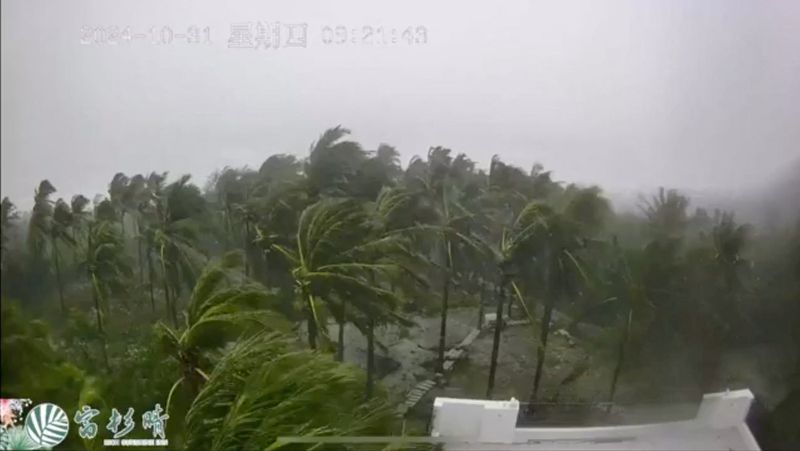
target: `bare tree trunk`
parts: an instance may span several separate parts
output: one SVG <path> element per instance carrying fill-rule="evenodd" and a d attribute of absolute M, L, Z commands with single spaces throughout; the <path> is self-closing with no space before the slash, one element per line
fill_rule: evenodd
<path fill-rule="evenodd" d="M 374 388 L 375 366 L 375 360 L 374 331 L 375 325 L 374 320 L 371 316 L 368 323 L 367 346 L 367 367 L 366 390 L 365 396 L 367 400 L 372 397 Z"/>
<path fill-rule="evenodd" d="M 500 338 L 503 322 L 502 316 L 506 281 L 502 280 L 498 288 L 498 294 L 495 325 L 490 364 L 489 379 L 488 378 L 486 397 L 487 399 L 491 399 L 494 387 L 496 370 L 499 353 Z"/>

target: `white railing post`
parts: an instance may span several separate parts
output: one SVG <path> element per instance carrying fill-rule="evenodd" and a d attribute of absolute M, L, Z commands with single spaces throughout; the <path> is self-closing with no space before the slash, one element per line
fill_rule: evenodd
<path fill-rule="evenodd" d="M 434 402 L 433 422 L 431 436 L 438 437 L 485 443 L 513 443 L 519 409 L 519 402 L 513 398 L 509 401 L 490 401 L 448 398 L 436 398 Z"/>
<path fill-rule="evenodd" d="M 748 412 L 754 397 L 753 393 L 748 389 L 739 390 L 708 394 L 705 394 L 698 410 L 696 417 L 696 421 L 701 421 L 715 429 L 737 426 L 745 421 Z"/>

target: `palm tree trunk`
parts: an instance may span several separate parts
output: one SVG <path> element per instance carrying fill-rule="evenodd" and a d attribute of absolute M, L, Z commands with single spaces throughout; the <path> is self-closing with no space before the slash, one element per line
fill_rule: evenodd
<path fill-rule="evenodd" d="M 155 305 L 154 286 L 154 272 L 152 260 L 152 256 L 149 248 L 146 253 L 146 258 L 147 260 L 148 270 L 149 292 L 151 303 L 152 312 L 155 313 L 156 309 Z"/>
<path fill-rule="evenodd" d="M 308 339 L 309 345 L 312 350 L 317 350 L 317 325 L 313 317 L 313 314 L 309 311 L 307 312 L 308 334 Z"/>
<path fill-rule="evenodd" d="M 303 289 L 303 297 L 306 301 L 306 307 L 307 327 L 309 347 L 313 350 L 317 350 L 317 324 L 312 305 L 311 305 L 314 301 L 313 297 Z"/>
<path fill-rule="evenodd" d="M 243 236 L 244 263 L 245 276 L 250 276 L 250 256 L 249 241 L 250 230 L 249 221 L 245 219 L 244 223 L 245 225 Z"/>
<path fill-rule="evenodd" d="M 177 314 L 178 304 L 179 298 L 180 300 L 179 288 L 173 285 L 171 288 L 172 292 L 170 297 L 171 299 L 170 309 L 171 307 L 170 313 L 173 323 L 177 326 L 178 322 L 179 322 Z"/>
<path fill-rule="evenodd" d="M 372 396 L 374 388 L 375 364 L 374 328 L 375 326 L 374 320 L 371 316 L 368 323 L 367 346 L 367 368 L 366 389 L 365 398 L 369 400 Z"/>
<path fill-rule="evenodd" d="M 72 254 L 73 266 L 77 267 L 79 264 L 78 240 L 78 234 L 74 227 L 72 233 L 72 238 L 75 246 Z"/>
<path fill-rule="evenodd" d="M 170 296 L 170 289 L 168 281 L 168 275 L 165 261 L 164 260 L 164 250 L 162 245 L 161 254 L 161 263 L 163 274 L 163 285 L 165 300 L 165 307 L 167 311 L 167 315 L 169 316 L 174 327 L 178 328 L 178 323 L 172 303 L 173 303 Z"/>
<path fill-rule="evenodd" d="M 225 207 L 223 215 L 224 216 L 225 232 L 225 238 L 224 242 L 226 251 L 229 251 L 231 247 L 232 231 L 232 227 L 230 217 L 231 219 L 231 210 L 229 204 L 225 203 Z"/>
<path fill-rule="evenodd" d="M 267 251 L 263 251 L 263 263 L 264 261 L 263 270 L 263 279 L 265 287 L 270 287 L 271 281 L 270 273 L 270 269 L 269 256 Z"/>
<path fill-rule="evenodd" d="M 89 275 L 93 288 L 93 298 L 96 314 L 96 320 L 99 334 L 104 334 L 100 301 L 99 288 L 97 280 L 95 275 L 90 272 Z"/>
<path fill-rule="evenodd" d="M 485 283 L 481 282 L 480 285 L 480 295 L 479 302 L 478 317 L 477 326 L 478 330 L 482 330 L 485 312 L 484 311 L 485 292 L 486 290 Z"/>
<path fill-rule="evenodd" d="M 62 314 L 66 312 L 65 300 L 64 299 L 63 288 L 58 250 L 56 246 L 56 242 L 55 237 L 51 239 L 52 246 L 52 250 L 54 262 L 59 295 L 60 306 Z"/>
<path fill-rule="evenodd" d="M 538 393 L 544 362 L 552 312 L 555 300 L 553 294 L 550 289 L 551 281 L 550 267 L 552 263 L 549 246 L 544 250 L 544 280 L 546 301 L 541 324 L 540 343 L 537 349 L 537 365 L 535 373 L 533 386 L 529 401 L 528 412 L 533 413 Z"/>
<path fill-rule="evenodd" d="M 138 218 L 136 222 L 137 234 L 137 252 L 139 271 L 139 277 L 140 285 L 143 286 L 144 284 L 144 264 L 143 251 L 141 231 L 141 222 Z"/>
<path fill-rule="evenodd" d="M 342 363 L 344 355 L 344 330 L 346 322 L 346 301 L 342 301 L 342 316 L 339 322 L 338 338 L 336 360 Z"/>
<path fill-rule="evenodd" d="M 171 314 L 172 310 L 171 305 L 170 292 L 168 284 L 167 276 L 165 272 L 163 279 L 163 286 L 165 301 L 165 307 L 167 316 L 169 316 L 172 322 L 174 327 L 177 327 L 177 320 L 173 318 Z"/>
<path fill-rule="evenodd" d="M 617 360 L 612 378 L 609 395 L 609 403 L 613 402 L 616 390 L 618 379 L 624 362 L 625 354 L 625 349 L 628 339 L 632 318 L 632 312 L 629 308 L 628 312 L 627 319 L 618 347 L 618 353 Z"/>
<path fill-rule="evenodd" d="M 550 322 L 552 317 L 553 305 L 552 296 L 546 304 L 542 320 L 542 327 L 540 337 L 540 344 L 537 350 L 537 364 L 535 374 L 533 387 L 529 403 L 529 408 L 532 412 L 533 405 L 536 401 L 540 384 L 544 364 L 546 353 L 547 341 L 549 336 Z"/>
<path fill-rule="evenodd" d="M 498 294 L 495 325 L 490 364 L 489 379 L 488 378 L 486 397 L 487 399 L 491 399 L 494 386 L 497 363 L 499 352 L 500 337 L 503 323 L 502 314 L 505 295 L 505 287 L 506 281 L 502 280 L 498 289 Z"/>
<path fill-rule="evenodd" d="M 99 333 L 101 338 L 101 348 L 104 364 L 107 371 L 110 371 L 110 364 L 109 364 L 106 341 L 103 325 L 101 307 L 99 285 L 95 274 L 90 271 L 89 276 L 93 286 L 92 292 L 96 315 L 96 319 Z"/>
<path fill-rule="evenodd" d="M 444 372 L 444 365 L 446 341 L 446 333 L 450 282 L 452 262 L 450 256 L 450 240 L 444 237 L 444 249 L 445 271 L 442 293 L 441 316 L 438 353 L 438 361 L 437 370 L 440 374 Z"/>

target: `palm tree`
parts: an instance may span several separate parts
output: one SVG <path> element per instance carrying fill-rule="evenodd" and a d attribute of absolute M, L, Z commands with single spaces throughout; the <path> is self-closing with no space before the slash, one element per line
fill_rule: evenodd
<path fill-rule="evenodd" d="M 78 246 L 84 239 L 85 232 L 85 227 L 92 213 L 86 209 L 90 203 L 89 199 L 82 195 L 76 195 L 71 198 L 70 204 L 71 220 L 70 228 L 72 233 L 72 239 Z M 78 254 L 76 251 L 75 255 L 78 259 Z"/>
<path fill-rule="evenodd" d="M 43 261 L 45 257 L 45 252 L 49 244 L 50 256 L 53 260 L 59 294 L 60 307 L 63 313 L 66 309 L 61 279 L 60 263 L 58 257 L 57 240 L 64 236 L 63 216 L 65 212 L 63 206 L 59 210 L 59 219 L 63 223 L 59 223 L 54 220 L 54 208 L 50 196 L 57 191 L 54 186 L 47 180 L 43 180 L 35 191 L 34 204 L 29 224 L 28 245 L 31 253 L 37 261 Z M 69 207 L 66 207 L 66 214 L 69 214 Z"/>
<path fill-rule="evenodd" d="M 657 236 L 672 237 L 678 236 L 684 231 L 688 221 L 686 210 L 690 201 L 675 190 L 667 190 L 660 188 L 658 194 L 649 201 L 643 198 L 640 208 L 645 214 L 652 232 Z"/>
<path fill-rule="evenodd" d="M 395 148 L 386 144 L 380 144 L 377 150 L 373 152 L 369 151 L 369 158 L 363 162 L 356 172 L 351 190 L 352 195 L 364 199 L 372 201 L 376 199 L 384 187 L 391 186 L 395 184 L 402 172 L 399 162 L 399 153 Z"/>
<path fill-rule="evenodd" d="M 503 309 L 508 288 L 512 288 L 521 306 L 533 323 L 533 319 L 521 297 L 520 291 L 513 280 L 519 274 L 535 251 L 547 229 L 548 225 L 545 219 L 549 213 L 548 208 L 539 201 L 530 201 L 520 208 L 521 202 L 525 202 L 525 195 L 515 186 L 508 183 L 515 178 L 510 176 L 521 170 L 502 163 L 496 155 L 492 160 L 488 181 L 489 185 L 483 197 L 491 216 L 492 224 L 485 227 L 487 238 L 481 240 L 482 246 L 491 260 L 499 279 L 497 286 L 498 293 L 496 311 L 496 318 L 486 398 L 491 398 L 493 389 L 499 351 L 500 335 L 503 323 Z"/>
<path fill-rule="evenodd" d="M 749 237 L 750 229 L 748 225 L 737 225 L 734 219 L 733 213 L 723 213 L 717 224 L 713 226 L 712 233 L 713 242 L 715 253 L 714 259 L 722 273 L 726 291 L 729 296 L 733 295 L 736 290 L 741 287 L 740 273 L 741 269 L 746 266 L 746 262 L 741 255 L 743 249 Z"/>
<path fill-rule="evenodd" d="M 126 258 L 122 236 L 107 215 L 109 211 L 114 211 L 110 201 L 106 200 L 98 204 L 95 210 L 95 220 L 88 222 L 87 245 L 85 259 L 79 266 L 85 270 L 88 280 L 92 287 L 92 294 L 98 331 L 103 339 L 102 351 L 106 368 L 110 368 L 106 348 L 104 323 L 103 318 L 108 298 L 111 294 L 124 292 L 131 271 Z"/>
<path fill-rule="evenodd" d="M 599 190 L 593 187 L 575 191 L 561 211 L 542 205 L 528 210 L 532 218 L 525 221 L 539 223 L 537 236 L 531 238 L 537 253 L 536 259 L 543 276 L 546 300 L 540 326 L 540 341 L 537 351 L 537 364 L 530 399 L 529 409 L 534 410 L 544 365 L 553 312 L 557 299 L 566 299 L 574 288 L 572 283 L 577 279 L 590 286 L 588 277 L 579 260 L 578 252 L 591 244 L 590 237 L 598 232 L 609 210 L 608 201 L 602 197 Z"/>
<path fill-rule="evenodd" d="M 117 213 L 120 223 L 123 237 L 125 237 L 125 217 L 127 206 L 125 201 L 126 195 L 130 181 L 129 177 L 120 172 L 114 175 L 111 182 L 109 183 L 108 194 L 112 206 Z"/>
<path fill-rule="evenodd" d="M 205 211 L 205 201 L 197 187 L 189 183 L 189 176 L 185 176 L 162 189 L 164 177 L 156 174 L 151 174 L 150 181 L 152 199 L 149 214 L 152 219 L 150 230 L 146 232 L 151 250 L 155 252 L 161 267 L 165 306 L 174 328 L 178 326 L 177 305 L 182 286 L 193 287 L 205 258 L 196 248 L 200 233 L 198 220 Z"/>
<path fill-rule="evenodd" d="M 442 269 L 441 312 L 437 370 L 443 372 L 445 357 L 447 321 L 449 306 L 450 290 L 454 273 L 454 241 L 470 243 L 471 239 L 459 231 L 459 225 L 469 218 L 472 214 L 458 202 L 460 192 L 459 187 L 454 181 L 466 178 L 465 170 L 469 170 L 472 166 L 464 156 L 459 155 L 456 160 L 460 164 L 454 165 L 449 149 L 438 147 L 429 148 L 427 163 L 415 157 L 410 163 L 405 175 L 405 182 L 408 189 L 422 196 L 421 213 L 434 228 L 439 238 L 435 241 L 437 262 Z"/>
<path fill-rule="evenodd" d="M 34 204 L 29 222 L 28 245 L 31 252 L 36 258 L 43 258 L 50 232 L 51 222 L 52 224 L 53 206 L 50 196 L 57 191 L 48 180 L 43 180 L 35 191 Z"/>
<path fill-rule="evenodd" d="M 351 131 L 338 125 L 325 131 L 316 142 L 312 144 L 305 167 L 305 173 L 310 198 L 317 199 L 321 196 L 346 196 L 354 194 L 354 189 L 352 185 L 357 176 L 359 170 L 367 159 L 367 154 L 357 142 L 343 140 Z"/>
<path fill-rule="evenodd" d="M 358 315 L 351 315 L 351 320 L 367 337 L 367 376 L 366 397 L 370 398 L 373 394 L 375 374 L 375 328 L 377 324 L 391 322 L 407 325 L 412 324 L 395 312 L 402 294 L 418 295 L 416 288 L 428 288 L 427 280 L 419 275 L 419 270 L 428 266 L 428 260 L 412 249 L 411 234 L 425 231 L 425 227 L 419 225 L 405 226 L 403 217 L 413 203 L 413 194 L 401 187 L 386 187 L 381 190 L 375 202 L 368 203 L 369 230 L 360 243 L 346 252 L 343 256 L 346 260 L 364 262 L 375 266 L 362 267 L 369 282 L 373 287 L 389 284 L 396 299 L 380 302 L 371 302 L 366 307 L 356 304 Z M 338 360 L 343 361 L 344 345 L 344 325 L 347 319 L 345 308 L 347 303 L 343 298 L 339 323 Z"/>
<path fill-rule="evenodd" d="M 245 183 L 242 176 L 242 170 L 225 167 L 216 177 L 214 183 L 214 188 L 219 206 L 221 207 L 222 219 L 226 237 L 225 244 L 226 249 L 230 249 L 231 243 L 228 241 L 233 234 L 234 224 L 233 222 L 237 207 L 241 206 L 246 201 L 248 188 Z M 246 245 L 246 236 L 244 239 Z M 247 269 L 245 265 L 245 273 Z"/>
<path fill-rule="evenodd" d="M 612 246 L 617 258 L 613 276 L 614 289 L 619 295 L 608 299 L 606 304 L 622 303 L 622 331 L 617 348 L 617 357 L 610 386 L 608 403 L 612 403 L 615 397 L 617 385 L 626 357 L 626 352 L 634 336 L 642 335 L 640 330 L 647 328 L 652 317 L 653 306 L 646 297 L 646 291 L 636 267 L 631 267 L 624 253 L 620 248 L 615 235 L 612 240 Z"/>
<path fill-rule="evenodd" d="M 136 244 L 137 250 L 137 262 L 139 270 L 139 284 L 144 287 L 144 242 L 143 235 L 144 224 L 143 209 L 150 198 L 150 194 L 148 191 L 147 180 L 142 174 L 138 174 L 130 178 L 121 196 L 121 206 L 125 212 L 131 213 L 134 219 Z"/>
<path fill-rule="evenodd" d="M 325 337 L 323 314 L 319 307 L 323 305 L 341 321 L 343 300 L 353 304 L 357 310 L 375 315 L 386 314 L 401 301 L 392 293 L 371 284 L 368 278 L 372 273 L 377 275 L 395 268 L 391 265 L 362 260 L 365 246 L 363 239 L 370 234 L 367 212 L 363 205 L 353 200 L 343 199 L 324 199 L 305 209 L 301 215 L 293 249 L 275 244 L 274 249 L 284 255 L 291 265 L 291 272 L 307 323 L 309 348 L 316 349 L 319 332 Z"/>
<path fill-rule="evenodd" d="M 155 312 L 155 283 L 156 273 L 153 261 L 153 254 L 155 250 L 155 234 L 162 222 L 163 210 L 163 199 L 164 183 L 168 174 L 152 172 L 145 180 L 145 185 L 138 203 L 137 209 L 140 228 L 138 241 L 143 242 L 143 255 L 147 265 L 148 288 L 152 311 Z"/>
<path fill-rule="evenodd" d="M 55 205 L 50 230 L 50 237 L 51 255 L 54 263 L 60 303 L 62 313 L 67 311 L 64 298 L 62 277 L 58 244 L 62 242 L 72 246 L 76 244 L 70 231 L 74 225 L 74 221 L 71 208 L 63 199 L 58 199 Z"/>
<path fill-rule="evenodd" d="M 186 415 L 187 439 L 186 448 L 191 449 L 225 450 L 232 449 L 282 449 L 288 444 L 275 441 L 280 436 L 308 436 L 386 435 L 392 432 L 394 424 L 394 415 L 384 392 L 364 403 L 362 391 L 364 374 L 355 367 L 330 360 L 324 356 L 308 351 L 293 351 L 288 343 L 280 336 L 264 333 L 240 341 L 224 355 L 216 366 Z"/>
<path fill-rule="evenodd" d="M 261 266 L 257 279 L 261 280 L 268 286 L 277 286 L 283 289 L 291 290 L 291 283 L 280 277 L 281 270 L 285 270 L 286 261 L 279 252 L 275 250 L 274 245 L 280 245 L 286 247 L 292 245 L 296 234 L 300 215 L 308 204 L 307 192 L 304 182 L 296 180 L 266 179 L 246 207 L 254 219 L 254 233 L 252 242 L 261 252 L 260 260 Z"/>
<path fill-rule="evenodd" d="M 13 225 L 13 221 L 17 220 L 19 216 L 13 203 L 8 197 L 4 197 L 0 205 L 0 270 L 5 269 L 5 256 L 7 249 L 7 245 L 9 237 L 9 230 Z"/>
<path fill-rule="evenodd" d="M 157 331 L 166 352 L 180 364 L 182 376 L 174 383 L 167 399 L 166 408 L 168 412 L 174 390 L 182 383 L 188 384 L 194 397 L 208 378 L 207 372 L 212 368 L 209 353 L 241 337 L 244 332 L 248 334 L 270 330 L 287 332 L 291 324 L 275 311 L 278 305 L 277 298 L 260 286 L 242 277 L 239 271 L 234 269 L 242 263 L 229 255 L 221 263 L 208 265 L 197 281 L 190 300 L 184 329 L 173 329 L 161 323 L 156 324 Z"/>

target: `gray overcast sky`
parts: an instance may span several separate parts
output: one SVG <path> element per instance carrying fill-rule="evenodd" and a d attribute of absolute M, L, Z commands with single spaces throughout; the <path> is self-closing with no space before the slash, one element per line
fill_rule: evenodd
<path fill-rule="evenodd" d="M 800 155 L 800 1 L 588 1 L 582 2 L 484 1 L 316 1 L 312 2 L 82 1 L 2 0 L 2 194 L 28 209 L 37 181 L 48 177 L 63 196 L 104 192 L 113 174 L 168 170 L 174 175 L 192 173 L 201 185 L 212 170 L 227 165 L 257 167 L 269 154 L 283 152 L 305 155 L 311 142 L 326 128 L 341 123 L 368 149 L 386 141 L 401 150 L 404 166 L 410 157 L 438 144 L 466 153 L 485 167 L 494 153 L 527 169 L 537 160 L 556 172 L 556 179 L 600 184 L 611 193 L 666 185 L 697 191 L 741 190 L 763 183 Z M 81 45 L 81 26 L 130 27 L 134 33 L 147 33 L 150 26 L 169 26 L 177 34 L 193 24 L 210 27 L 212 44 L 151 45 L 148 39 L 117 45 Z M 308 48 L 283 48 L 268 51 L 227 48 L 232 23 L 260 21 L 308 24 Z M 321 28 L 339 25 L 349 28 L 427 26 L 428 43 L 423 45 L 324 44 Z"/>

